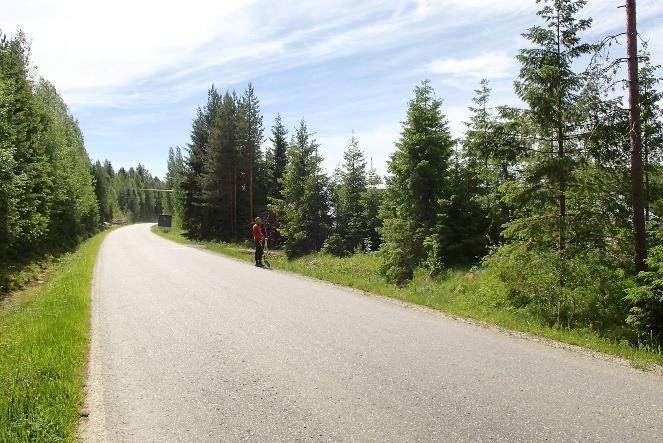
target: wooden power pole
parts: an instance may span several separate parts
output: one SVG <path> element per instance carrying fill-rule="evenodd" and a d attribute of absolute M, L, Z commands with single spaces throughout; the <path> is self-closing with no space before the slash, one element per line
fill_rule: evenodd
<path fill-rule="evenodd" d="M 627 38 L 628 75 L 629 93 L 629 120 L 631 151 L 631 185 L 632 207 L 632 220 L 635 252 L 634 261 L 636 273 L 645 270 L 647 253 L 644 208 L 643 172 L 642 155 L 642 146 L 639 95 L 639 84 L 636 13 L 636 0 L 626 0 Z"/>

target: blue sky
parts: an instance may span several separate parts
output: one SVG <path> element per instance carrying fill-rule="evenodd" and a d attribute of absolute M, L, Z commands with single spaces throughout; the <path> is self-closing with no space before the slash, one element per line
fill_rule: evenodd
<path fill-rule="evenodd" d="M 20 26 L 32 41 L 32 57 L 38 73 L 54 83 L 80 123 L 91 159 L 110 159 L 116 167 L 142 163 L 154 174 L 164 176 L 168 147 L 186 145 L 195 109 L 205 103 L 207 90 L 213 82 L 219 90 L 242 90 L 251 81 L 261 102 L 266 136 L 278 111 L 291 131 L 303 116 L 319 142 L 329 172 L 339 162 L 352 130 L 380 173 L 384 173 L 415 85 L 427 77 L 432 81 L 455 136 L 461 137 L 473 93 L 484 76 L 492 82 L 494 105 L 517 104 L 512 85 L 519 69 L 514 57 L 525 44 L 520 34 L 537 21 L 535 0 L 305 1 L 254 1 L 192 0 L 185 2 L 130 0 L 103 2 L 84 0 L 34 0 L 23 2 L 0 0 L 0 29 L 11 34 Z M 586 36 L 590 42 L 623 30 L 624 20 L 623 0 L 589 0 L 585 13 L 594 17 L 594 26 Z M 638 0 L 639 26 L 643 38 L 649 41 L 654 63 L 663 65 L 663 0 Z M 617 47 L 614 55 L 621 56 L 625 48 Z"/>

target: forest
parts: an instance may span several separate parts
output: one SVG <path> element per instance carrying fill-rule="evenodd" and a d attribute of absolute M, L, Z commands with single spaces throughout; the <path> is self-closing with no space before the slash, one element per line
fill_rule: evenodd
<path fill-rule="evenodd" d="M 313 253 L 338 255 L 373 254 L 380 262 L 380 275 L 396 286 L 406 286 L 417 271 L 442 279 L 450 270 L 474 267 L 491 270 L 508 289 L 500 302 L 505 309 L 524 312 L 554 328 L 583 329 L 659 352 L 663 334 L 663 232 L 661 228 L 663 124 L 659 70 L 643 43 L 637 58 L 642 135 L 641 174 L 633 167 L 625 69 L 621 36 L 607 36 L 599 42 L 582 39 L 593 20 L 581 17 L 584 0 L 543 1 L 531 27 L 522 31 L 528 45 L 515 56 L 520 66 L 513 90 L 523 104 L 522 108 L 492 103 L 490 82 L 484 79 L 477 85 L 464 138 L 453 138 L 442 102 L 427 79 L 416 86 L 406 109 L 400 135 L 390 159 L 386 178 L 369 169 L 359 140 L 349 134 L 343 164 L 330 174 L 322 169 L 321 149 L 304 119 L 293 129 L 286 128 L 278 115 L 267 132 L 263 125 L 259 101 L 251 83 L 242 94 L 210 87 L 206 103 L 195 114 L 187 147 L 170 149 L 165 187 L 174 191 L 165 197 L 164 207 L 191 240 L 247 241 L 254 216 L 261 216 L 271 244 L 282 248 L 289 260 Z M 638 235 L 637 205 L 641 203 L 647 230 Z M 643 181 L 642 193 L 633 192 L 634 179 Z"/>
<path fill-rule="evenodd" d="M 145 190 L 162 188 L 162 181 L 157 177 L 153 177 L 142 165 L 115 171 L 110 161 L 91 163 L 85 148 L 84 138 L 78 123 L 52 84 L 43 78 L 37 78 L 30 64 L 30 48 L 24 33 L 18 32 L 12 39 L 0 32 L 0 294 L 20 286 L 32 278 L 49 259 L 71 250 L 106 224 L 116 221 L 152 221 L 161 211 L 161 200 L 158 192 Z"/>

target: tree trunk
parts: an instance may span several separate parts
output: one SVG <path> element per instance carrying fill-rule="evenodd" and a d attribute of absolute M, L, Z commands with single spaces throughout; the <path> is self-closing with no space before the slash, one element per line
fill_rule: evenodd
<path fill-rule="evenodd" d="M 249 220 L 252 221 L 254 216 L 253 211 L 253 159 L 253 155 L 250 155 L 249 172 L 249 187 L 248 191 L 249 201 Z"/>
<path fill-rule="evenodd" d="M 232 200 L 233 211 L 232 218 L 232 237 L 235 241 L 237 238 L 237 166 L 234 166 L 233 171 L 233 181 Z"/>
<path fill-rule="evenodd" d="M 565 249 L 565 227 L 566 205 L 566 170 L 562 169 L 559 181 L 559 194 L 558 201 L 560 222 L 559 220 L 559 250 L 562 251 Z M 565 155 L 564 148 L 564 136 L 562 128 L 558 127 L 557 131 L 558 155 L 559 159 L 563 159 Z"/>
<path fill-rule="evenodd" d="M 565 251 L 565 227 L 566 205 L 566 171 L 563 166 L 560 172 L 559 183 L 558 210 L 559 208 L 559 252 Z M 558 151 L 558 158 L 563 159 L 565 155 L 564 148 L 564 134 L 562 105 L 562 92 L 558 92 L 557 100 L 558 110 L 558 119 L 556 132 Z M 558 6 L 557 11 L 557 48 L 558 66 L 561 73 L 562 65 L 562 51 L 561 47 L 562 43 L 562 38 L 560 24 L 560 15 Z"/>
<path fill-rule="evenodd" d="M 228 214 L 228 223 L 230 230 L 229 234 L 232 240 L 233 238 L 233 231 L 234 233 L 233 220 L 234 209 L 233 200 L 233 178 L 231 174 L 228 174 L 228 186 L 226 190 Z M 228 233 L 226 230 L 226 236 Z"/>
<path fill-rule="evenodd" d="M 631 150 L 631 181 L 632 215 L 634 246 L 635 251 L 634 262 L 636 273 L 646 269 L 646 259 L 647 255 L 644 208 L 642 148 L 639 96 L 637 37 L 636 14 L 636 0 L 626 0 L 627 28 L 627 46 L 629 93 L 629 119 Z"/>

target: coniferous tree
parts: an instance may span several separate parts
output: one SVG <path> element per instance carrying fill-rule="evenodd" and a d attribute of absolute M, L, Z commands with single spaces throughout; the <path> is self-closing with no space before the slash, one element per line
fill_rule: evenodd
<path fill-rule="evenodd" d="M 281 181 L 283 177 L 287 164 L 287 150 L 288 146 L 287 137 L 288 132 L 279 113 L 277 114 L 272 129 L 272 135 L 270 139 L 272 146 L 267 152 L 266 157 L 268 180 L 268 197 L 279 199 L 281 198 L 282 185 Z"/>
<path fill-rule="evenodd" d="M 582 41 L 581 33 L 590 27 L 591 19 L 579 19 L 585 0 L 546 0 L 538 14 L 546 23 L 542 26 L 534 26 L 524 35 L 535 46 L 521 51 L 517 58 L 521 64 L 519 79 L 515 84 L 516 92 L 529 107 L 520 113 L 519 135 L 529 140 L 519 160 L 519 172 L 501 187 L 503 198 L 513 211 L 503 233 L 508 243 L 500 247 L 485 263 L 497 270 L 510 289 L 510 302 L 519 308 L 527 307 L 540 319 L 554 325 L 590 324 L 597 321 L 612 322 L 624 312 L 622 279 L 619 275 L 621 249 L 620 232 L 627 218 L 622 211 L 624 204 L 622 159 L 624 139 L 619 133 L 621 116 L 612 103 L 603 99 L 598 88 L 587 71 L 579 73 L 574 71 L 582 57 L 594 52 L 597 46 Z M 598 312 L 610 312 L 615 317 L 601 316 Z"/>
<path fill-rule="evenodd" d="M 181 227 L 183 218 L 184 208 L 184 194 L 182 186 L 185 176 L 185 165 L 180 146 L 174 148 L 170 147 L 167 165 L 167 173 L 165 183 L 166 188 L 173 191 L 168 193 L 164 197 L 164 210 L 173 216 L 172 222 L 174 226 Z"/>
<path fill-rule="evenodd" d="M 117 196 L 113 187 L 113 179 L 112 166 L 108 160 L 104 166 L 100 161 L 96 161 L 92 168 L 92 174 L 94 178 L 95 194 L 99 206 L 100 220 L 106 223 L 111 223 L 115 215 L 117 204 Z"/>
<path fill-rule="evenodd" d="M 535 150 L 527 160 L 526 180 L 518 191 L 529 211 L 528 215 L 522 214 L 516 222 L 511 224 L 510 232 L 514 235 L 525 237 L 543 244 L 556 239 L 558 251 L 563 252 L 567 246 L 569 223 L 567 215 L 567 196 L 569 188 L 574 186 L 573 173 L 578 161 L 578 147 L 575 129 L 582 118 L 577 105 L 578 95 L 583 86 L 583 77 L 575 72 L 573 64 L 578 58 L 592 51 L 593 45 L 582 42 L 580 34 L 591 26 L 591 19 L 578 19 L 578 13 L 586 5 L 586 0 L 540 0 L 543 6 L 537 14 L 545 21 L 545 26 L 533 26 L 523 36 L 535 46 L 521 50 L 517 58 L 521 64 L 519 80 L 515 82 L 516 93 L 529 107 L 528 116 L 536 137 Z"/>
<path fill-rule="evenodd" d="M 379 188 L 382 182 L 381 177 L 377 174 L 376 170 L 371 166 L 368 171 L 367 176 L 367 184 L 365 192 L 361 195 L 361 206 L 363 210 L 363 217 L 366 223 L 366 251 L 377 251 L 381 244 L 380 230 L 382 226 L 382 220 L 380 217 L 380 209 L 382 202 L 384 189 Z"/>
<path fill-rule="evenodd" d="M 357 248 L 365 248 L 363 244 L 369 232 L 362 196 L 367 192 L 367 183 L 366 162 L 363 153 L 359 147 L 357 139 L 352 136 L 344 153 L 344 163 L 338 172 L 338 181 L 332 193 L 334 197 L 334 225 L 329 242 L 329 251 L 338 255 L 354 252 Z"/>
<path fill-rule="evenodd" d="M 241 189 L 238 184 L 241 172 L 239 165 L 240 153 L 237 136 L 237 101 L 236 96 L 226 92 L 222 98 L 217 111 L 213 111 L 215 116 L 213 120 L 210 138 L 210 145 L 209 160 L 204 170 L 204 181 L 206 191 L 206 202 L 209 208 L 205 222 L 209 227 L 209 238 L 228 241 L 237 238 L 237 211 L 238 193 Z"/>
<path fill-rule="evenodd" d="M 214 193 L 214 174 L 211 170 L 213 162 L 212 158 L 221 154 L 214 152 L 211 146 L 211 133 L 221 106 L 221 97 L 213 84 L 208 93 L 207 103 L 203 108 L 199 108 L 193 123 L 191 134 L 191 142 L 188 146 L 188 151 L 186 171 L 182 186 L 184 198 L 183 225 L 191 238 L 210 238 L 210 230 L 214 228 L 210 227 L 211 211 L 218 207 L 218 189 Z"/>
<path fill-rule="evenodd" d="M 191 142 L 187 145 L 188 154 L 186 160 L 186 167 L 182 185 L 184 200 L 182 225 L 185 229 L 191 238 L 202 238 L 203 234 L 204 214 L 202 195 L 202 175 L 204 166 L 207 160 L 208 152 L 209 134 L 208 129 L 205 124 L 203 110 L 199 108 L 193 123 L 191 133 Z"/>
<path fill-rule="evenodd" d="M 43 141 L 50 163 L 52 184 L 52 202 L 49 227 L 49 241 L 54 247 L 63 246 L 72 247 L 95 230 L 99 222 L 99 206 L 94 192 L 93 181 L 90 171 L 90 162 L 85 148 L 82 134 L 79 127 L 53 85 L 42 79 L 36 86 L 35 96 L 45 114 L 45 130 Z"/>
<path fill-rule="evenodd" d="M 440 202 L 447 194 L 450 165 L 454 142 L 449 132 L 448 124 L 441 111 L 441 101 L 436 98 L 429 81 L 425 81 L 415 88 L 415 96 L 409 103 L 407 115 L 396 151 L 392 155 L 388 166 L 391 174 L 387 179 L 387 189 L 383 211 L 384 225 L 381 231 L 383 242 L 382 248 L 383 264 L 381 269 L 390 281 L 401 283 L 411 278 L 415 268 L 427 255 L 438 261 L 441 245 L 430 235 L 435 235 L 434 231 L 441 209 Z M 428 239 L 428 248 L 423 246 Z"/>
<path fill-rule="evenodd" d="M 660 88 L 661 78 L 656 75 L 661 66 L 652 64 L 650 55 L 645 46 L 640 55 L 641 62 L 640 69 L 640 97 L 642 133 L 645 201 L 645 212 L 646 220 L 650 220 L 652 213 L 652 206 L 661 206 L 659 202 L 663 196 L 663 183 L 659 180 L 663 173 L 661 169 L 663 159 L 663 109 L 661 105 L 663 101 L 663 92 Z M 661 215 L 660 209 L 656 216 Z"/>
<path fill-rule="evenodd" d="M 247 199 L 248 207 L 242 211 L 248 215 L 242 219 L 242 223 L 251 222 L 255 216 L 255 208 L 263 209 L 266 202 L 261 192 L 256 195 L 256 189 L 261 190 L 263 189 L 262 158 L 261 146 L 263 141 L 263 127 L 259 101 L 250 82 L 238 104 L 238 141 L 240 146 L 242 169 L 245 179 L 242 187 L 247 190 Z"/>
<path fill-rule="evenodd" d="M 322 159 L 318 152 L 318 145 L 309 132 L 304 120 L 302 119 L 292 138 L 288 151 L 288 163 L 283 178 L 282 200 L 275 200 L 271 207 L 282 219 L 281 232 L 286 237 L 285 252 L 289 259 L 311 252 L 319 250 L 327 236 L 329 216 L 329 208 L 327 186 L 327 178 L 321 168 Z"/>
<path fill-rule="evenodd" d="M 328 185 L 328 189 L 330 213 L 330 230 L 329 234 L 323 243 L 322 252 L 329 254 L 335 255 L 340 257 L 348 254 L 345 243 L 344 238 L 346 227 L 343 223 L 342 217 L 339 217 L 341 202 L 339 190 L 342 184 L 342 172 L 341 165 L 338 163 L 333 172 L 329 178 Z"/>
<path fill-rule="evenodd" d="M 21 251 L 30 250 L 46 237 L 50 220 L 52 183 L 49 176 L 50 168 L 44 145 L 41 140 L 45 131 L 45 115 L 37 103 L 32 91 L 32 84 L 28 77 L 29 67 L 29 46 L 23 33 L 19 31 L 12 40 L 0 35 L 0 83 L 3 93 L 0 99 L 1 112 L 6 119 L 2 127 L 5 133 L 0 134 L 4 147 L 4 156 L 13 160 L 7 162 L 13 166 L 4 174 L 9 176 L 5 187 L 4 208 L 5 214 L 0 214 L 0 222 L 4 225 L 0 229 L 2 233 L 0 250 L 16 258 Z"/>
<path fill-rule="evenodd" d="M 526 129 L 522 123 L 522 113 L 513 108 L 502 106 L 497 108 L 497 113 L 493 114 L 488 104 L 491 92 L 488 81 L 483 79 L 472 102 L 476 105 L 469 108 L 471 114 L 470 121 L 466 123 L 467 129 L 463 143 L 463 167 L 457 170 L 457 177 L 463 176 L 462 180 L 465 184 L 461 190 L 468 195 L 476 195 L 476 199 L 489 223 L 486 233 L 491 244 L 500 243 L 503 226 L 510 218 L 511 209 L 504 199 L 501 186 L 516 177 L 514 169 L 525 150 L 524 140 Z"/>
<path fill-rule="evenodd" d="M 479 89 L 475 90 L 473 101 L 475 105 L 469 108 L 471 114 L 470 121 L 466 123 L 467 129 L 462 148 L 463 165 L 456 165 L 456 173 L 457 181 L 463 181 L 465 185 L 458 188 L 467 197 L 475 196 L 481 205 L 483 211 L 490 223 L 485 234 L 489 236 L 493 244 L 498 242 L 503 221 L 498 188 L 500 184 L 494 161 L 496 148 L 499 144 L 498 134 L 495 130 L 495 119 L 488 106 L 491 92 L 488 80 L 482 78 Z"/>

